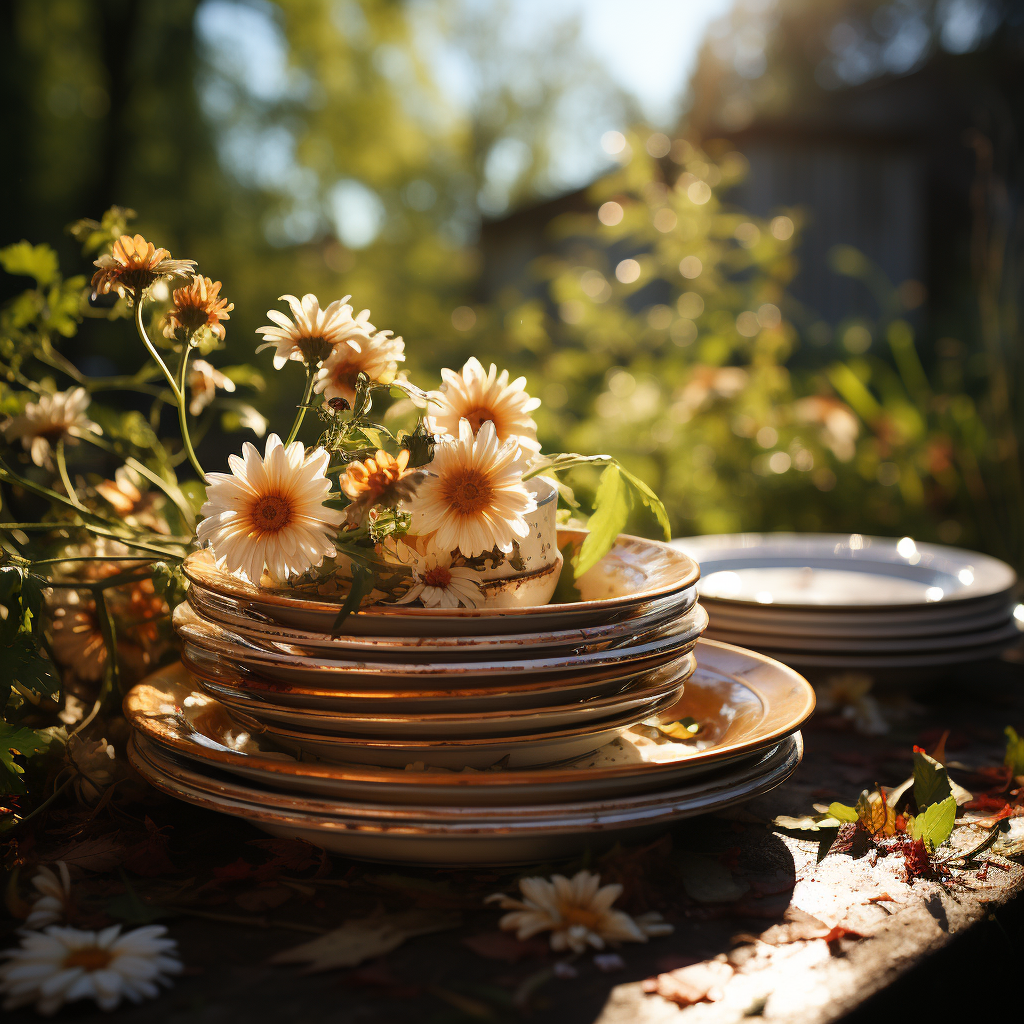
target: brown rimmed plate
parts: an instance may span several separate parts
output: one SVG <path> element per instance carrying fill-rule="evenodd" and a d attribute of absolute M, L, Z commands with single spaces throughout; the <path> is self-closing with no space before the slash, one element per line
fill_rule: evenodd
<path fill-rule="evenodd" d="M 563 806 L 490 808 L 344 805 L 254 790 L 216 772 L 217 778 L 195 770 L 139 737 L 129 745 L 129 759 L 143 777 L 163 792 L 193 804 L 241 818 L 274 835 L 299 839 L 347 856 L 378 861 L 439 865 L 526 863 L 577 855 L 588 848 L 640 840 L 680 820 L 735 805 L 767 792 L 782 783 L 797 768 L 803 752 L 799 732 L 747 762 L 685 786 L 603 802 L 576 802 Z"/>
<path fill-rule="evenodd" d="M 703 639 L 696 647 L 697 668 L 686 684 L 682 700 L 660 716 L 662 728 L 645 725 L 628 731 L 593 755 L 558 767 L 515 770 L 462 771 L 405 771 L 300 760 L 279 751 L 237 722 L 219 702 L 194 685 L 180 663 L 162 669 L 128 692 L 123 707 L 132 726 L 158 745 L 205 766 L 220 769 L 273 788 L 349 800 L 409 804 L 501 805 L 560 802 L 640 792 L 680 783 L 762 750 L 798 729 L 814 709 L 814 690 L 798 672 L 761 654 Z M 701 729 L 694 737 L 675 738 L 662 727 L 685 718 L 693 718 Z"/>
<path fill-rule="evenodd" d="M 696 562 L 686 554 L 664 543 L 621 534 L 610 553 L 576 582 L 583 599 L 579 602 L 498 609 L 491 608 L 442 610 L 401 605 L 375 605 L 348 616 L 345 625 L 347 635 L 403 635 L 440 636 L 535 632 L 606 624 L 618 618 L 630 618 L 650 611 L 659 600 L 671 606 L 672 599 L 696 584 L 701 572 Z M 299 595 L 292 587 L 259 587 L 218 568 L 210 551 L 204 550 L 190 554 L 182 566 L 189 581 L 207 591 L 245 604 L 246 608 L 279 623 L 302 630 L 330 633 L 343 600 Z M 581 545 L 587 531 L 558 529 L 558 546 Z"/>
<path fill-rule="evenodd" d="M 690 653 L 653 672 L 637 678 L 613 694 L 559 704 L 513 709 L 506 707 L 454 712 L 443 699 L 435 702 L 432 712 L 410 711 L 394 701 L 383 703 L 369 711 L 352 709 L 339 700 L 334 710 L 299 709 L 276 704 L 245 689 L 244 680 L 227 678 L 235 685 L 190 673 L 203 690 L 220 700 L 227 708 L 269 726 L 275 725 L 319 733 L 401 738 L 418 737 L 490 737 L 527 734 L 598 721 L 636 711 L 642 719 L 667 695 L 679 699 L 686 679 L 696 669 L 695 657 Z"/>
<path fill-rule="evenodd" d="M 608 650 L 548 653 L 534 658 L 504 658 L 496 651 L 486 652 L 477 659 L 400 662 L 373 659 L 368 653 L 330 658 L 311 654 L 296 645 L 268 642 L 258 643 L 199 616 L 186 602 L 174 609 L 174 627 L 182 641 L 236 665 L 253 669 L 266 678 L 289 683 L 326 683 L 329 678 L 347 685 L 415 686 L 417 682 L 435 686 L 438 678 L 460 686 L 506 679 L 509 684 L 565 674 L 609 670 L 629 663 L 632 671 L 655 667 L 690 650 L 709 623 L 706 612 L 697 604 L 684 615 L 637 637 L 634 641 Z"/>

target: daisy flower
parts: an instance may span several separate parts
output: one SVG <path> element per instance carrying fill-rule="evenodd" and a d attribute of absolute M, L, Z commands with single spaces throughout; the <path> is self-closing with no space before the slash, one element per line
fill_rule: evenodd
<path fill-rule="evenodd" d="M 191 275 L 196 261 L 172 259 L 166 249 L 156 247 L 139 235 L 132 236 L 125 234 L 115 241 L 111 253 L 99 257 L 93 264 L 99 268 L 92 278 L 93 297 L 114 291 L 124 298 L 142 291 L 162 277 Z"/>
<path fill-rule="evenodd" d="M 37 930 L 66 920 L 70 903 L 70 891 L 71 883 L 70 874 L 65 861 L 61 860 L 55 864 L 60 876 L 48 867 L 41 867 L 31 882 L 38 894 L 24 923 L 24 927 L 31 930 Z"/>
<path fill-rule="evenodd" d="M 300 441 L 286 447 L 275 433 L 268 438 L 264 459 L 250 442 L 243 445 L 243 457 L 229 456 L 231 474 L 207 473 L 207 501 L 200 510 L 205 517 L 196 528 L 199 541 L 210 544 L 218 564 L 258 585 L 265 567 L 273 578 L 282 580 L 321 564 L 325 557 L 334 557 L 336 550 L 331 536 L 346 516 L 324 504 L 332 487 L 325 474 L 330 456 L 324 448 L 315 448 L 307 455 Z"/>
<path fill-rule="evenodd" d="M 403 545 L 409 557 L 408 563 L 413 571 L 413 584 L 404 596 L 395 603 L 404 604 L 419 599 L 425 607 L 456 608 L 462 606 L 473 608 L 479 607 L 482 601 L 481 590 L 475 573 L 470 568 L 453 566 L 453 552 L 440 549 L 432 541 L 423 556 L 407 545 Z"/>
<path fill-rule="evenodd" d="M 410 507 L 413 516 L 412 529 L 416 535 L 434 534 L 437 547 L 451 551 L 456 549 L 469 558 L 497 548 L 506 553 L 512 551 L 514 542 L 527 536 L 530 530 L 523 516 L 536 508 L 535 500 L 527 491 L 522 481 L 521 450 L 513 437 L 500 445 L 493 422 L 485 421 L 476 435 L 467 419 L 459 423 L 459 439 L 437 445 L 433 460 L 427 468 L 427 474 Z"/>
<path fill-rule="evenodd" d="M 172 306 L 167 313 L 163 331 L 164 337 L 175 338 L 178 331 L 190 337 L 203 327 L 208 327 L 215 336 L 223 341 L 226 333 L 222 321 L 230 318 L 229 313 L 235 306 L 220 296 L 221 282 L 214 282 L 210 278 L 197 275 L 187 286 L 174 290 Z"/>
<path fill-rule="evenodd" d="M 100 435 L 102 429 L 85 415 L 91 400 L 87 391 L 81 387 L 50 395 L 40 395 L 38 401 L 27 404 L 22 414 L 7 419 L 1 428 L 7 441 L 20 440 L 24 449 L 29 452 L 32 462 L 40 468 L 53 469 L 52 453 L 57 441 L 62 438 L 67 440 L 86 432 Z"/>
<path fill-rule="evenodd" d="M 193 416 L 198 416 L 212 401 L 218 388 L 230 392 L 235 392 L 235 384 L 231 379 L 203 359 L 197 359 L 192 362 L 187 382 L 191 392 L 191 400 L 188 412 Z"/>
<path fill-rule="evenodd" d="M 364 371 L 371 380 L 383 384 L 390 384 L 396 379 L 399 362 L 405 361 L 404 342 L 401 337 L 391 337 L 392 331 L 383 330 L 366 337 L 354 336 L 334 348 L 327 356 L 313 390 L 327 399 L 342 398 L 352 406 L 356 396 L 355 385 L 359 373 Z"/>
<path fill-rule="evenodd" d="M 494 363 L 487 372 L 475 357 L 470 357 L 459 374 L 447 368 L 440 371 L 444 382 L 440 390 L 429 392 L 428 427 L 435 434 L 458 436 L 460 420 L 467 419 L 475 433 L 485 421 L 493 422 L 499 442 L 516 436 L 521 447 L 535 455 L 541 450 L 537 438 L 537 423 L 528 415 L 541 404 L 539 399 L 530 397 L 525 391 L 526 378 L 520 377 L 510 383 L 508 370 L 503 370 L 499 376 Z"/>
<path fill-rule="evenodd" d="M 499 928 L 516 932 L 517 939 L 524 940 L 543 931 L 551 931 L 551 948 L 558 951 L 570 950 L 581 954 L 589 946 L 602 950 L 606 944 L 629 941 L 646 942 L 648 937 L 669 934 L 674 929 L 657 914 L 648 914 L 636 919 L 622 911 L 610 909 L 624 889 L 619 883 L 600 887 L 600 875 L 582 870 L 571 879 L 555 874 L 550 881 L 540 877 L 521 878 L 519 885 L 524 899 L 517 900 L 500 893 L 489 896 L 485 902 L 497 902 L 501 908 L 511 911 L 500 919 Z"/>
<path fill-rule="evenodd" d="M 265 343 L 257 348 L 256 352 L 275 347 L 274 367 L 280 369 L 290 360 L 302 361 L 308 366 L 318 365 L 325 360 L 333 348 L 354 337 L 368 336 L 375 328 L 365 320 L 370 311 L 362 311 L 356 319 L 352 317 L 353 309 L 348 303 L 349 296 L 331 303 L 328 307 L 321 309 L 316 295 L 306 294 L 300 299 L 293 295 L 280 296 L 280 301 L 287 301 L 294 317 L 294 321 L 278 310 L 268 310 L 267 315 L 277 326 L 263 326 L 256 331 L 264 336 Z"/>
<path fill-rule="evenodd" d="M 102 1009 L 109 1012 L 117 1007 L 124 998 L 134 1003 L 159 995 L 159 985 L 170 986 L 169 975 L 181 973 L 182 965 L 176 956 L 176 941 L 165 937 L 167 928 L 157 925 L 141 927 L 121 935 L 121 925 L 115 925 L 98 932 L 52 926 L 41 932 L 28 932 L 23 935 L 20 946 L 0 953 L 8 961 L 0 967 L 0 992 L 6 996 L 3 1006 L 6 1012 L 33 1003 L 37 1013 L 52 1016 L 63 1004 L 91 998 Z"/>
<path fill-rule="evenodd" d="M 60 587 L 48 597 L 51 641 L 54 657 L 59 664 L 72 670 L 79 679 L 89 682 L 96 682 L 102 677 L 107 661 L 107 646 L 99 621 L 94 600 L 83 598 L 78 591 Z"/>

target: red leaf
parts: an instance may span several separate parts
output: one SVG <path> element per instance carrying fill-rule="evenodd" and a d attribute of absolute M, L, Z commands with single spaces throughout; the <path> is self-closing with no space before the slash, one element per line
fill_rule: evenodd
<path fill-rule="evenodd" d="M 840 940 L 844 938 L 855 939 L 863 939 L 868 937 L 862 933 L 858 932 L 843 925 L 835 925 L 823 938 L 829 946 L 831 951 L 835 955 L 841 952 Z"/>

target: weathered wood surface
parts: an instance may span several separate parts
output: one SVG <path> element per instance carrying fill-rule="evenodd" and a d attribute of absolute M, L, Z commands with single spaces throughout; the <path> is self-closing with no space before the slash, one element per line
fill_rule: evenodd
<path fill-rule="evenodd" d="M 768 1021 L 824 1022 L 840 1019 L 914 965 L 918 965 L 1016 894 L 1024 879 L 1020 865 L 965 874 L 957 884 L 905 880 L 898 858 L 834 854 L 817 863 L 818 843 L 773 831 L 764 824 L 777 814 L 806 814 L 815 802 L 850 801 L 873 783 L 897 784 L 910 773 L 912 744 L 933 745 L 942 729 L 951 729 L 947 749 L 950 760 L 970 767 L 1000 762 L 1005 725 L 1024 726 L 1024 671 L 1002 662 L 971 668 L 956 685 L 914 697 L 878 695 L 891 730 L 884 735 L 860 736 L 841 713 L 820 713 L 805 732 L 807 756 L 794 778 L 778 791 L 727 816 L 694 820 L 646 847 L 593 856 L 588 865 L 627 887 L 621 903 L 630 911 L 660 910 L 677 928 L 672 936 L 618 949 L 620 961 L 598 963 L 589 955 L 569 959 L 551 954 L 542 939 L 522 944 L 496 930 L 498 913 L 481 900 L 495 890 L 514 891 L 516 873 L 405 870 L 334 860 L 324 878 L 307 869 L 256 876 L 268 853 L 251 843 L 266 837 L 240 823 L 165 800 L 145 808 L 155 824 L 166 829 L 169 869 L 150 876 L 123 869 L 84 872 L 78 890 L 97 908 L 126 897 L 126 880 L 141 900 L 166 906 L 169 892 L 202 890 L 189 909 L 165 918 L 188 970 L 159 1001 L 118 1009 L 116 1019 L 127 1024 L 311 1021 L 454 1024 L 471 1021 L 530 1021 L 546 1024 L 650 1024 L 657 1022 L 733 1022 L 757 1015 Z M 461 925 L 418 938 L 358 968 L 305 976 L 295 966 L 269 966 L 270 956 L 379 907 L 456 914 Z M 645 980 L 687 965 L 712 963 L 721 981 L 721 998 L 682 1008 L 645 988 Z M 827 943 L 809 916 L 829 929 L 838 924 L 866 936 Z M 68 834 L 39 835 L 37 854 L 68 847 Z M 81 1005 L 67 1012 L 77 1020 L 110 1019 Z M 575 870 L 583 864 L 545 865 L 537 871 Z M 4 1016 L 13 1022 L 36 1018 L 26 1010 Z M 892 1006 L 891 1011 L 918 1014 L 913 1007 Z"/>

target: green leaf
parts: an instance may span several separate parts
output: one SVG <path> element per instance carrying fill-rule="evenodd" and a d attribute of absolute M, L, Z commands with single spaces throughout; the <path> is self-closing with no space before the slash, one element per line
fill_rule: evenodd
<path fill-rule="evenodd" d="M 647 484 L 619 465 L 620 472 L 638 495 L 641 501 L 655 516 L 662 528 L 665 541 L 671 540 L 671 527 L 665 505 Z"/>
<path fill-rule="evenodd" d="M 15 637 L 14 643 L 0 648 L 0 693 L 6 696 L 15 683 L 35 696 L 34 704 L 44 699 L 55 698 L 60 691 L 61 681 L 53 663 L 39 651 L 33 638 L 24 632 Z"/>
<path fill-rule="evenodd" d="M 1010 767 L 1013 776 L 1024 775 L 1024 737 L 1019 736 L 1012 727 L 1006 727 L 1005 732 L 1007 740 L 1006 750 L 1004 758 L 1004 764 Z"/>
<path fill-rule="evenodd" d="M 923 840 L 929 852 L 933 851 L 950 837 L 954 826 L 956 815 L 956 802 L 954 796 L 950 795 L 940 801 L 933 803 L 911 821 L 911 838 Z"/>
<path fill-rule="evenodd" d="M 611 549 L 626 523 L 633 506 L 631 489 L 627 485 L 617 465 L 606 467 L 601 476 L 595 499 L 595 511 L 588 524 L 590 531 L 584 540 L 575 562 L 575 575 L 577 579 L 599 562 Z"/>
<path fill-rule="evenodd" d="M 858 821 L 859 815 L 856 808 L 838 802 L 834 802 L 829 805 L 828 813 L 840 822 L 845 822 L 854 823 Z"/>
<path fill-rule="evenodd" d="M 53 249 L 44 244 L 34 246 L 24 240 L 0 249 L 0 263 L 6 272 L 13 275 L 21 275 L 34 278 L 41 289 L 54 283 L 59 276 L 58 259 Z"/>
<path fill-rule="evenodd" d="M 941 802 L 951 795 L 952 787 L 945 767 L 924 752 L 914 751 L 914 797 L 919 815 L 931 804 Z"/>
<path fill-rule="evenodd" d="M 364 597 L 368 595 L 374 588 L 376 577 L 374 573 L 353 561 L 352 566 L 352 585 L 349 593 L 332 627 L 332 638 L 340 635 L 342 627 L 349 614 L 358 610 Z"/>
<path fill-rule="evenodd" d="M 47 750 L 52 740 L 47 734 L 26 728 L 14 726 L 6 722 L 0 721 L 0 793 L 25 794 L 26 790 L 20 776 L 24 774 L 24 768 L 14 760 L 14 755 L 19 754 L 26 757 L 36 753 L 41 753 Z"/>

